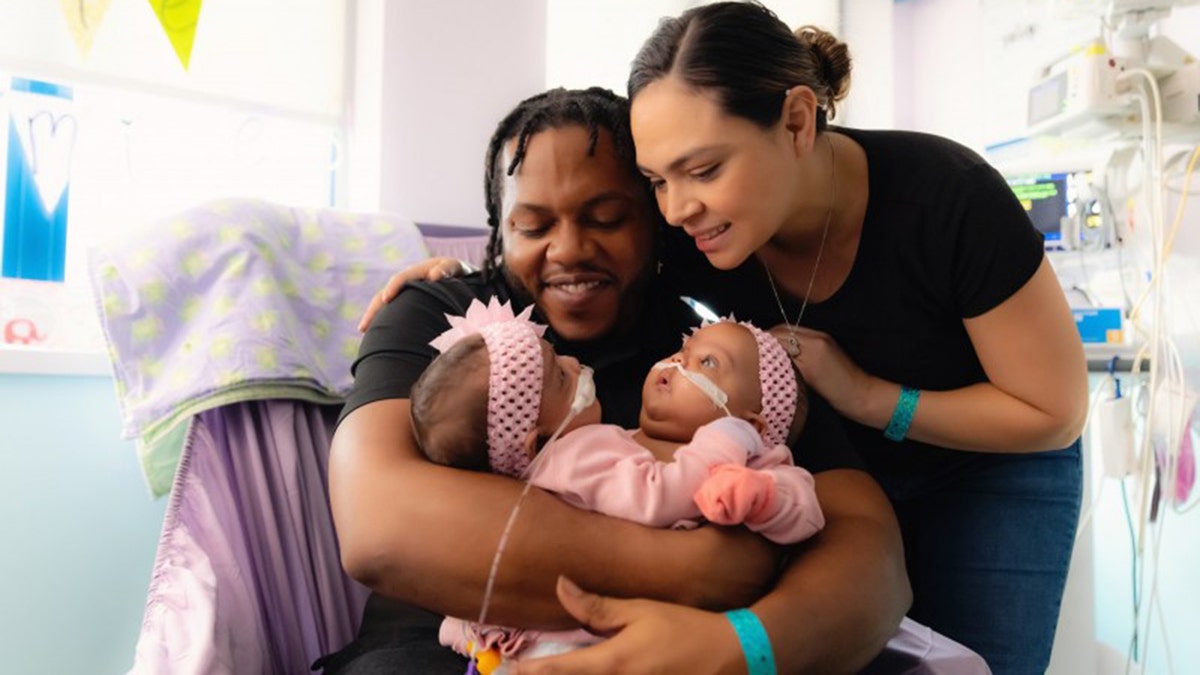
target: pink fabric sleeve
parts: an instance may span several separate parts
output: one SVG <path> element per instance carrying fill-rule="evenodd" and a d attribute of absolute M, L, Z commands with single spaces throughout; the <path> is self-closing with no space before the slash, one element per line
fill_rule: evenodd
<path fill-rule="evenodd" d="M 753 432 L 753 427 L 741 420 L 725 421 L 706 425 L 698 430 L 690 443 L 677 449 L 673 462 L 660 462 L 630 437 L 631 432 L 611 425 L 594 425 L 578 429 L 542 451 L 548 454 L 536 461 L 530 481 L 536 486 L 556 493 L 567 502 L 577 506 L 656 527 L 668 527 L 679 521 L 697 518 L 701 514 L 692 497 L 714 466 L 729 463 L 745 465 L 750 449 L 744 447 L 739 434 L 726 433 L 721 426 L 743 424 Z"/>
<path fill-rule="evenodd" d="M 793 464 L 791 453 L 786 446 L 778 445 L 751 461 L 750 467 L 765 472 L 774 478 L 774 497 L 770 509 L 745 523 L 748 528 L 761 534 L 776 543 L 789 544 L 805 540 L 823 528 L 825 520 L 816 497 L 813 478 L 810 472 Z"/>
<path fill-rule="evenodd" d="M 471 624 L 464 620 L 452 617 L 445 617 L 439 628 L 439 643 L 452 649 L 456 652 L 465 656 L 469 655 L 468 637 Z M 515 632 L 519 629 L 511 629 Z"/>
<path fill-rule="evenodd" d="M 506 659 L 512 659 L 533 645 L 544 642 L 552 642 L 565 645 L 587 646 L 602 641 L 600 637 L 581 629 L 562 631 L 539 631 L 489 625 L 480 626 L 457 618 L 448 617 L 443 620 L 439 630 L 439 643 L 465 656 L 469 656 L 468 636 L 475 635 L 479 636 L 478 651 L 494 649 Z"/>

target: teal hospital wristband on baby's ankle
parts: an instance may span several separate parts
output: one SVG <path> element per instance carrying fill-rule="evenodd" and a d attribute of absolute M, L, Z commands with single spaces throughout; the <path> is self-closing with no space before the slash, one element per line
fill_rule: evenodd
<path fill-rule="evenodd" d="M 776 666 L 772 647 L 768 636 L 760 620 L 751 610 L 745 608 L 725 612 L 725 615 L 732 625 L 739 640 L 748 668 L 748 675 L 776 675 Z"/>
<path fill-rule="evenodd" d="M 887 426 L 884 430 L 884 436 L 889 440 L 897 442 L 904 440 L 912 423 L 920 393 L 918 389 L 902 386 L 900 395 L 893 411 L 892 416 Z"/>

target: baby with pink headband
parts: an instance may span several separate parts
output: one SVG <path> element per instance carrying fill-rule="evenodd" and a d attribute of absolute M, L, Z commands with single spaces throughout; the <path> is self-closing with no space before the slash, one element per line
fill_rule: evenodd
<path fill-rule="evenodd" d="M 808 407 L 791 361 L 775 338 L 750 324 L 725 320 L 696 329 L 675 355 L 655 365 L 645 381 L 638 430 L 602 424 L 589 369 L 570 357 L 557 355 L 541 336 L 545 329 L 529 320 L 531 308 L 517 316 L 494 299 L 488 307 L 474 301 L 464 317 L 447 316 L 452 328 L 430 343 L 441 352 L 414 386 L 411 394 L 413 425 L 419 446 L 432 461 L 461 468 L 489 470 L 524 479 L 576 506 L 658 527 L 693 527 L 700 518 L 723 525 L 743 524 L 779 544 L 792 544 L 814 535 L 824 524 L 809 472 L 795 466 L 787 446 L 801 431 Z M 442 643 L 466 655 L 487 650 L 505 659 L 546 655 L 602 640 L 582 630 L 550 633 L 479 625 L 448 617 L 440 630 Z"/>

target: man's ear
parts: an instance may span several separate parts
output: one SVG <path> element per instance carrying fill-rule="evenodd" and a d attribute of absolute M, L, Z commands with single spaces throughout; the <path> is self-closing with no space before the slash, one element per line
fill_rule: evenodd
<path fill-rule="evenodd" d="M 527 457 L 531 460 L 537 456 L 539 449 L 539 430 L 535 424 L 526 436 L 523 443 L 523 447 L 526 453 Z"/>
<path fill-rule="evenodd" d="M 759 433 L 761 436 L 767 428 L 767 423 L 764 417 L 760 413 L 749 411 L 743 413 L 742 418 L 749 422 Z"/>
<path fill-rule="evenodd" d="M 815 141 L 816 134 L 818 101 L 815 93 L 809 86 L 798 85 L 788 90 L 785 96 L 781 118 L 785 129 L 789 134 L 794 150 L 802 155 L 810 152 Z"/>

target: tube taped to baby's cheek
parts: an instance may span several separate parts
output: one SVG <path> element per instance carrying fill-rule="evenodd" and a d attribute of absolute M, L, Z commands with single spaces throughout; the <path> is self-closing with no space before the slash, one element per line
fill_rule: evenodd
<path fill-rule="evenodd" d="M 677 370 L 690 382 L 697 387 L 719 408 L 727 415 L 731 414 L 727 406 L 728 396 L 719 386 L 704 374 L 691 371 L 683 367 L 680 363 L 672 361 L 659 361 L 651 367 L 656 370 L 673 368 Z"/>

